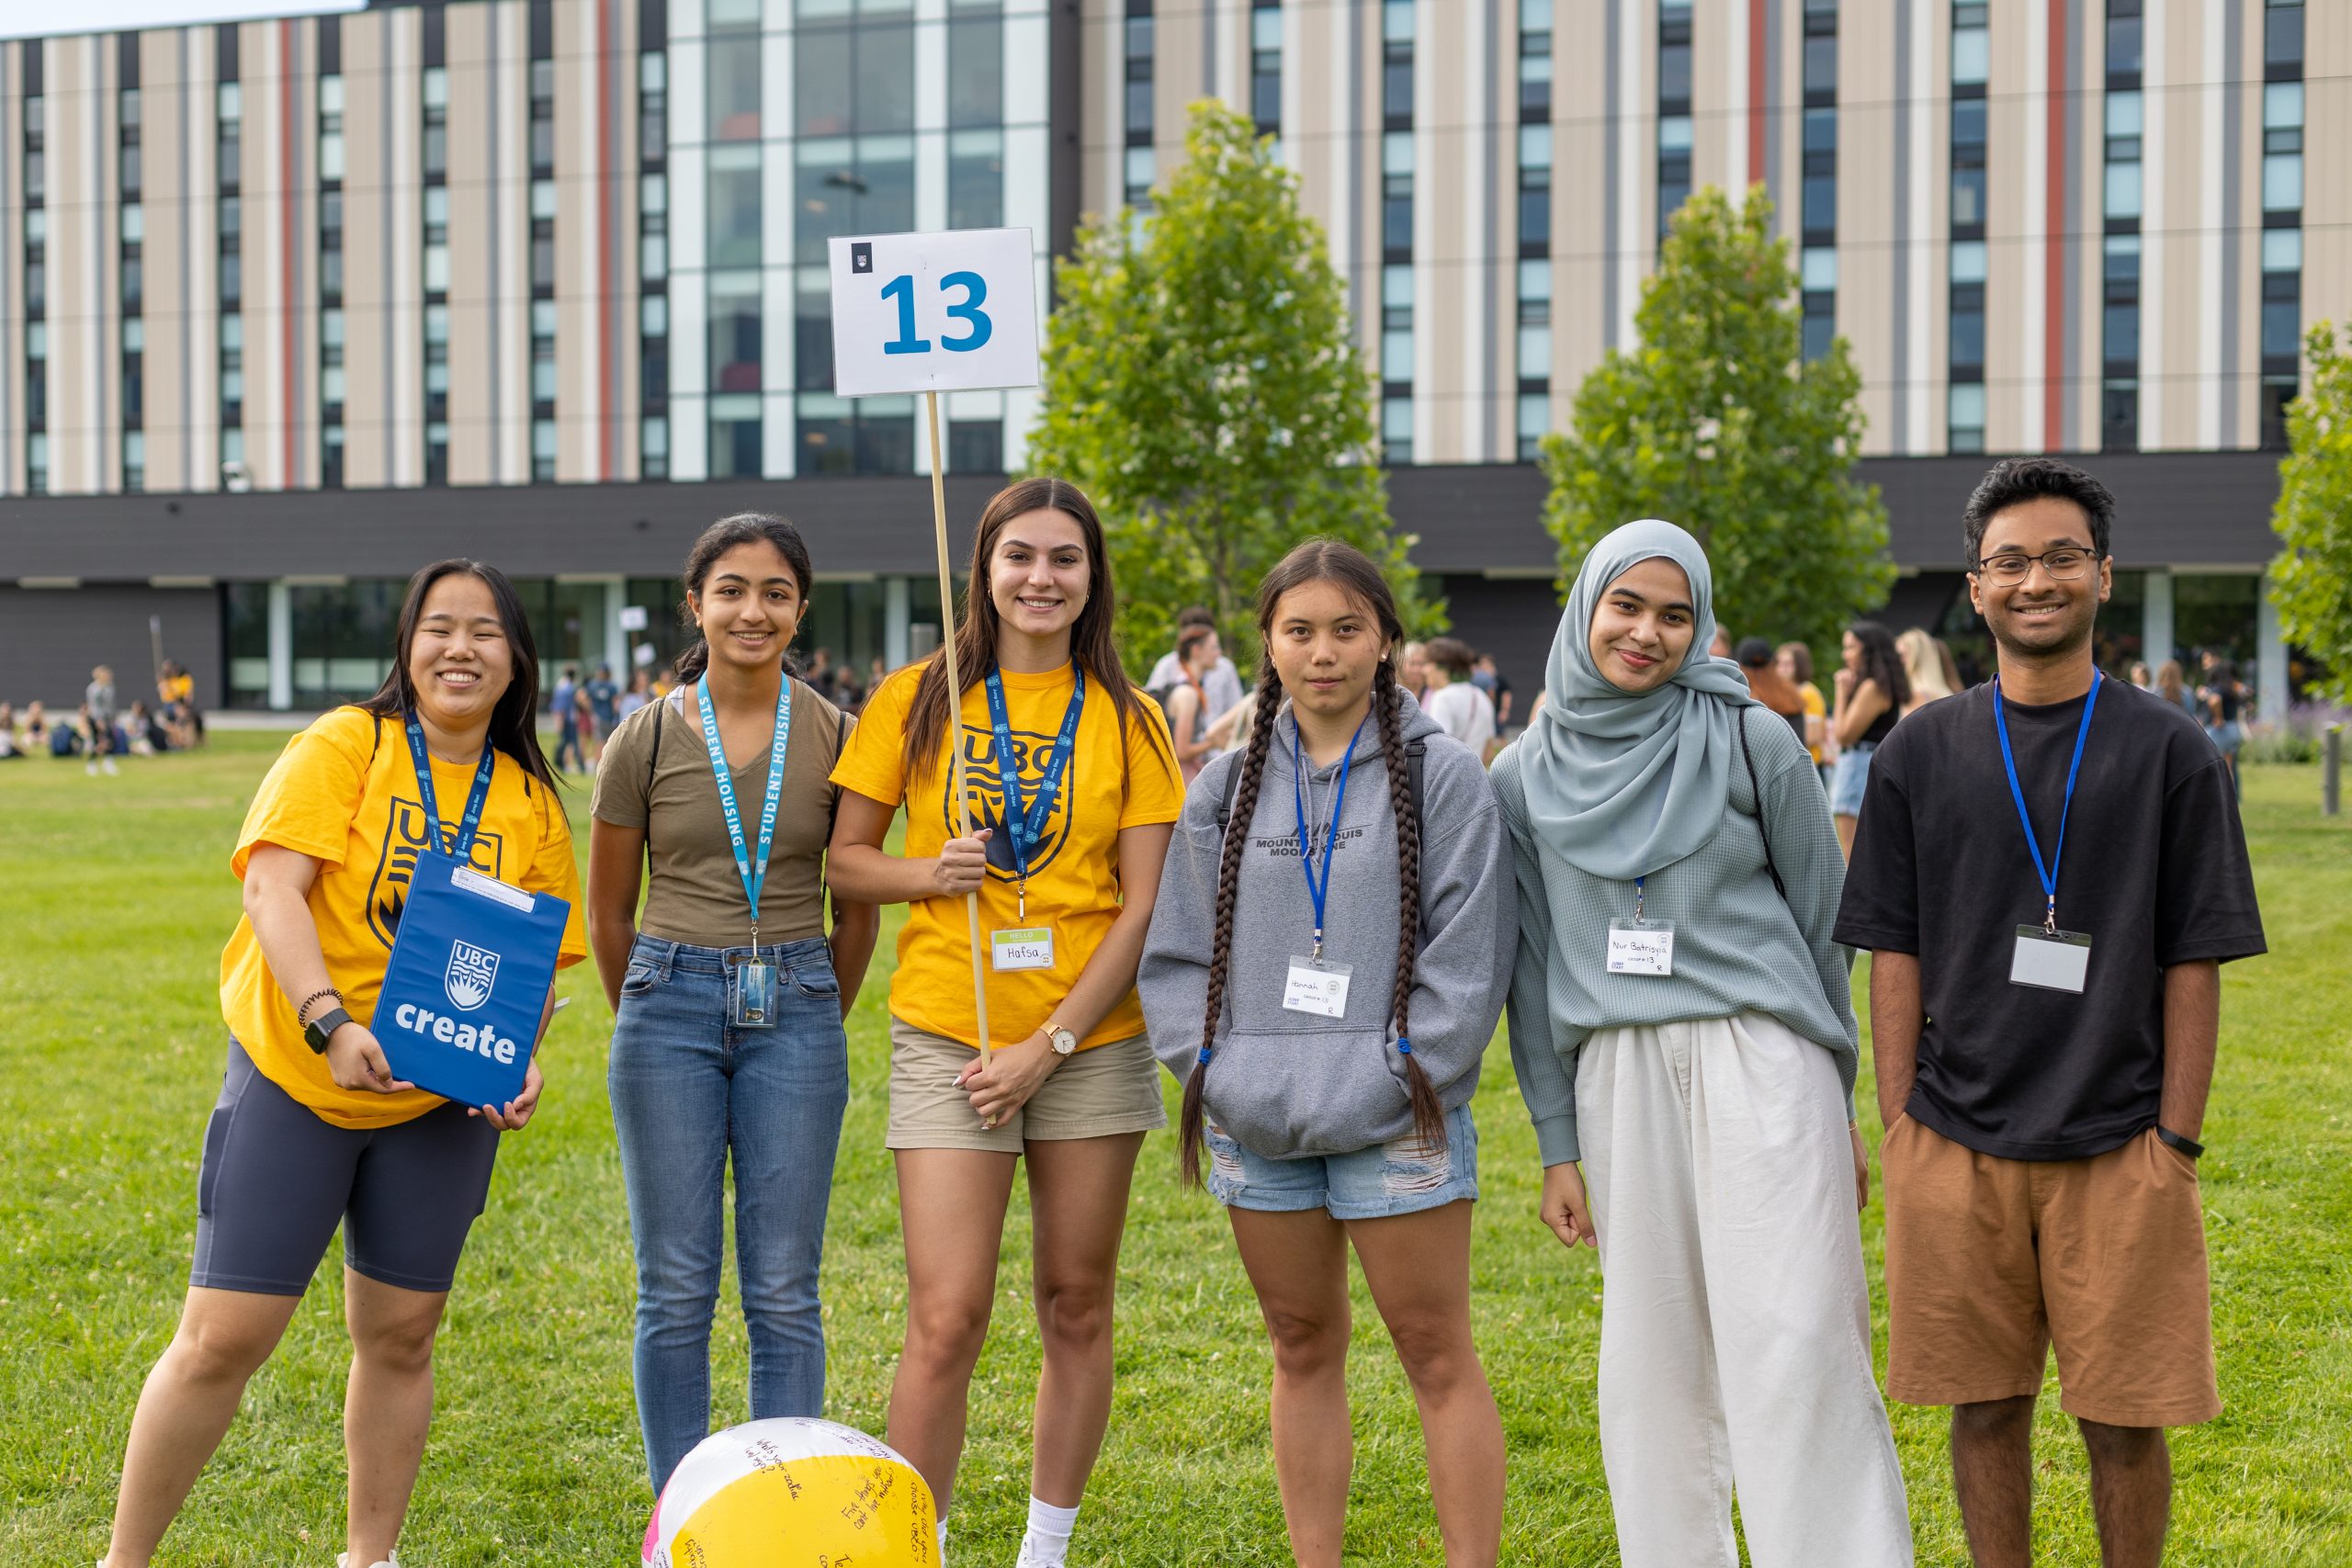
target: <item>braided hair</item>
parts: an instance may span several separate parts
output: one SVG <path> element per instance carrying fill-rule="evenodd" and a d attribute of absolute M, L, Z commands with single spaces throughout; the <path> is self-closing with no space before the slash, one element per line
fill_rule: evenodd
<path fill-rule="evenodd" d="M 1180 1119 L 1180 1165 L 1185 1182 L 1198 1184 L 1204 1121 L 1204 1085 L 1225 1006 L 1242 854 L 1256 810 L 1283 688 L 1271 651 L 1275 614 L 1283 595 L 1309 581 L 1331 581 L 1370 610 L 1389 649 L 1375 669 L 1371 697 L 1386 770 L 1398 848 L 1399 946 L 1390 1016 L 1405 1070 L 1416 1138 L 1432 1150 L 1445 1146 L 1444 1110 L 1409 1041 L 1408 1010 L 1419 951 L 1420 838 L 1400 719 L 1404 694 L 1396 680 L 1392 658 L 1404 637 L 1393 594 L 1377 567 L 1357 548 L 1335 539 L 1316 537 L 1294 548 L 1261 581 L 1255 606 L 1261 643 L 1265 648 L 1258 688 L 1258 719 L 1237 765 L 1240 770 L 1224 834 L 1214 908 L 1214 929 L 1201 1045 L 1184 1090 Z"/>

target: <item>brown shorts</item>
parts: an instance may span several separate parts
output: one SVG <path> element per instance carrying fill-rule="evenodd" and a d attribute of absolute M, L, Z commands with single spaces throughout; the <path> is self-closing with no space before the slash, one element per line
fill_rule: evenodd
<path fill-rule="evenodd" d="M 2148 1132 L 2098 1157 L 2033 1163 L 1987 1156 L 1946 1138 L 1904 1115 L 1887 1132 L 1881 1149 L 1886 1205 L 1885 1265 L 1890 1311 L 1889 1396 L 1912 1404 L 1973 1404 L 2038 1393 L 2054 1346 L 2064 1411 L 2079 1418 L 2119 1427 L 2158 1427 L 2206 1422 L 2221 1412 L 2211 1337 L 2207 1260 L 2195 1164 Z"/>
<path fill-rule="evenodd" d="M 1142 1034 L 1078 1051 L 1054 1071 L 1027 1103 L 994 1129 L 984 1129 L 955 1077 L 975 1057 L 974 1046 L 920 1030 L 893 1016 L 889 1103 L 886 1146 L 891 1149 L 947 1148 L 1020 1154 L 1026 1142 L 1078 1139 L 1151 1130 L 1167 1125 L 1158 1062 Z"/>

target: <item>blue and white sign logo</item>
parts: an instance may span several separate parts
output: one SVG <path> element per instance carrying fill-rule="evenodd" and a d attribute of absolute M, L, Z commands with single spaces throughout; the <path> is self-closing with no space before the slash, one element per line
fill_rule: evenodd
<path fill-rule="evenodd" d="M 1037 305 L 1046 276 L 1030 231 L 1024 228 L 830 238 L 835 392 L 844 397 L 1035 386 L 1038 383 Z"/>
<path fill-rule="evenodd" d="M 453 945 L 445 977 L 445 991 L 451 1004 L 464 1012 L 480 1009 L 490 998 L 500 961 L 500 954 L 458 940 Z"/>

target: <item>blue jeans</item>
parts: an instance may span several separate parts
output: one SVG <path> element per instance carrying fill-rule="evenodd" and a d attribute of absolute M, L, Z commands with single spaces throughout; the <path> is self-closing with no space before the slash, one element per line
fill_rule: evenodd
<path fill-rule="evenodd" d="M 722 1201 L 729 1156 L 733 1159 L 739 1281 L 751 1347 L 751 1418 L 821 1416 L 826 1360 L 818 1284 L 827 1208 L 848 1088 L 845 1036 L 828 945 L 819 937 L 760 949 L 777 967 L 775 1028 L 741 1030 L 727 1024 L 728 960 L 751 951 L 689 946 L 640 933 L 631 951 L 610 1053 L 609 1091 L 627 1185 L 639 1286 L 633 1372 L 650 1474 L 657 1495 L 682 1458 L 709 1432 L 709 1337 L 724 1259 Z"/>

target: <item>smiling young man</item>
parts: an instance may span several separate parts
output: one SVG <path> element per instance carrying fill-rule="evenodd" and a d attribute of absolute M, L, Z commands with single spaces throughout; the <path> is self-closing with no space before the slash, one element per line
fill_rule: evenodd
<path fill-rule="evenodd" d="M 2219 1030 L 2219 963 L 2266 950 L 2250 869 L 2222 758 L 2179 709 L 2096 670 L 2091 631 L 2111 587 L 2111 494 L 2093 478 L 2052 458 L 2000 462 L 1979 483 L 1963 517 L 1972 598 L 1997 644 L 1998 679 L 1907 716 L 1876 753 L 1835 935 L 1873 953 L 1871 1005 L 1886 1194 L 1891 1396 L 1916 1404 L 1951 1404 L 1954 1483 L 1977 1568 L 2021 1568 L 2030 1562 L 2031 1416 L 2051 1348 L 2057 1355 L 2064 1410 L 2076 1417 L 2090 1455 L 2093 1506 L 2109 1568 L 2139 1568 L 2160 1562 L 2172 1484 L 2164 1429 L 2219 1414 L 2196 1159 Z"/>

